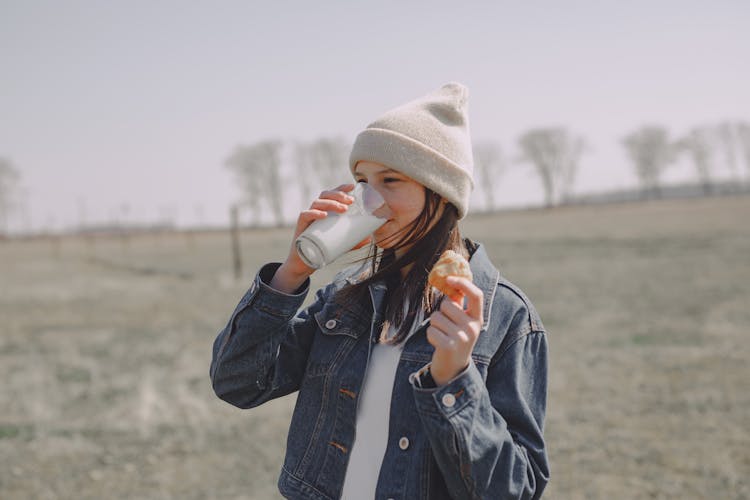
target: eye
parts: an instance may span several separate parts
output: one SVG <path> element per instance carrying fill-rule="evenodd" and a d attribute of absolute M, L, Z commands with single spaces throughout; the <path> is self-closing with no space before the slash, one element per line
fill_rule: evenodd
<path fill-rule="evenodd" d="M 387 184 L 388 183 L 398 182 L 400 179 L 393 177 L 385 177 L 383 180 L 383 182 Z"/>

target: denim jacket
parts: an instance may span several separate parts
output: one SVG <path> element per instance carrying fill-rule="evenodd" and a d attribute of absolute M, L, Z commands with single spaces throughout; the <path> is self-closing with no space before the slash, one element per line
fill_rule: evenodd
<path fill-rule="evenodd" d="M 480 244 L 469 261 L 475 284 L 484 292 L 484 325 L 473 351 L 470 366 L 445 385 L 436 388 L 421 384 L 423 369 L 431 360 L 433 348 L 426 339 L 427 319 L 403 346 L 392 392 L 388 441 L 377 484 L 376 499 L 495 499 L 540 497 L 550 475 L 543 433 L 547 387 L 547 342 L 544 328 L 533 306 L 520 290 L 501 276 Z M 349 456 L 355 440 L 357 404 L 372 345 L 378 340 L 384 312 L 385 285 L 377 283 L 370 286 L 370 301 L 345 310 L 333 301 L 336 290 L 360 278 L 354 269 L 339 273 L 332 283 L 318 291 L 314 303 L 298 313 L 308 291 L 309 280 L 294 294 L 281 293 L 268 286 L 279 264 L 267 264 L 262 268 L 214 343 L 210 375 L 217 396 L 239 408 L 250 408 L 299 390 L 288 434 L 285 459 L 278 482 L 279 491 L 287 498 L 326 500 L 340 498 Z"/>

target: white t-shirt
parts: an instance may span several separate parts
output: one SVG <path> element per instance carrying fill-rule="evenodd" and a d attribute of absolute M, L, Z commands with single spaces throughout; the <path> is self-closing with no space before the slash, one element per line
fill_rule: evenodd
<path fill-rule="evenodd" d="M 361 390 L 357 410 L 355 443 L 352 447 L 344 483 L 342 496 L 342 500 L 359 500 L 369 498 L 374 498 L 381 465 L 387 446 L 391 397 L 398 363 L 405 341 L 397 345 L 379 343 L 372 346 L 369 362 Z M 409 336 L 413 334 L 422 321 L 422 313 L 415 320 Z M 396 330 L 392 325 L 388 333 L 388 337 L 395 335 Z"/>

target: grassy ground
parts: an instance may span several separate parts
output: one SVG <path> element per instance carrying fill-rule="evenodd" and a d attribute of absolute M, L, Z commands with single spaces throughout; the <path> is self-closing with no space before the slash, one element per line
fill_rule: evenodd
<path fill-rule="evenodd" d="M 239 283 L 231 278 L 228 235 L 217 233 L 0 242 L 0 430 L 0 499 L 51 498 L 278 498 L 275 483 L 283 454 L 293 395 L 248 412 L 235 409 L 213 397 L 207 375 L 212 342 L 261 262 L 283 258 L 289 245 L 289 231 L 263 230 L 243 234 L 245 276 Z M 551 355 L 549 407 L 546 431 L 553 471 L 547 498 L 750 498 L 750 410 L 748 333 L 750 322 L 750 196 L 507 213 L 469 218 L 463 232 L 485 243 L 496 264 L 533 299 L 549 332 Z M 316 275 L 314 285 L 322 285 L 334 269 Z"/>

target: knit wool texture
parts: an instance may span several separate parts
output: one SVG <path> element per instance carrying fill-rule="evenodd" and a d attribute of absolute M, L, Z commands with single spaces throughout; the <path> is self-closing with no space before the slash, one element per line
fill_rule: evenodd
<path fill-rule="evenodd" d="M 370 124 L 356 137 L 350 156 L 350 168 L 353 174 L 358 161 L 370 161 L 384 165 L 408 176 L 437 193 L 457 207 L 459 218 L 464 218 L 468 211 L 469 197 L 473 187 L 473 159 L 468 120 L 468 89 L 460 83 L 450 83 L 429 94 L 391 110 Z"/>

